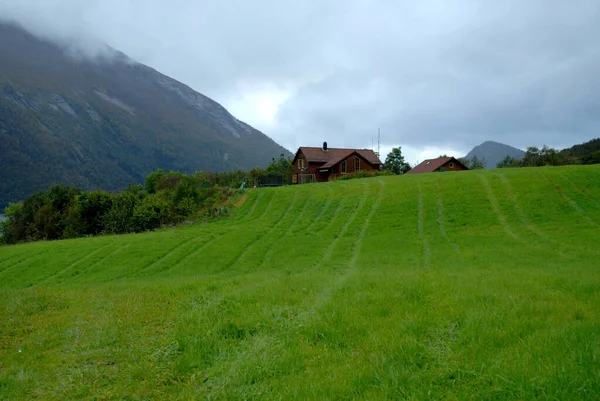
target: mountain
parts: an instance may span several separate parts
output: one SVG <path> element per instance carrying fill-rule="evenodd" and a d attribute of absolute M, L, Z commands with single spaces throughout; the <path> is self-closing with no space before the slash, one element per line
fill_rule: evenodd
<path fill-rule="evenodd" d="M 289 156 L 290 152 L 259 131 L 232 116 L 223 106 L 183 84 L 129 58 L 124 54 L 108 48 L 99 56 L 92 58 L 78 54 L 68 48 L 37 37 L 16 26 L 0 22 L 0 172 L 0 207 L 8 202 L 21 200 L 33 191 L 46 188 L 54 183 L 65 183 L 87 189 L 119 190 L 134 182 L 141 182 L 148 173 L 159 168 L 189 172 L 200 170 L 225 171 L 263 167 L 281 154 Z"/>
<path fill-rule="evenodd" d="M 472 149 L 465 157 L 471 160 L 476 156 L 480 160 L 484 159 L 486 163 L 486 168 L 496 168 L 496 165 L 504 159 L 507 155 L 520 160 L 525 154 L 525 152 L 519 149 L 500 143 L 492 141 L 486 141 Z"/>

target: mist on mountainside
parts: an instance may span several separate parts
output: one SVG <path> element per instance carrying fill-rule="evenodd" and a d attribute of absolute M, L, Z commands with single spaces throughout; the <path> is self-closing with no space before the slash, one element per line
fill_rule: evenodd
<path fill-rule="evenodd" d="M 115 50 L 97 52 L 92 56 L 73 47 L 39 38 L 12 24 L 0 24 L 0 149 L 0 168 L 4 172 L 0 184 L 0 205 L 21 200 L 31 193 L 57 183 L 63 183 L 89 189 L 119 190 L 131 183 L 141 182 L 146 174 L 159 168 L 189 172 L 200 170 L 211 171 L 226 171 L 264 167 L 275 157 L 292 154 L 261 132 L 234 117 L 221 105 L 181 83 L 129 58 Z"/>

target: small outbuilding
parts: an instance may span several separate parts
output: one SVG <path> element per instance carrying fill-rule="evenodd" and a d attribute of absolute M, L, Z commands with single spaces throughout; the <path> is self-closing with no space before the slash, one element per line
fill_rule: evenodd
<path fill-rule="evenodd" d="M 442 157 L 434 159 L 428 159 L 419 164 L 405 174 L 413 174 L 434 172 L 451 171 L 457 171 L 468 170 L 468 168 L 458 160 L 453 157 Z"/>

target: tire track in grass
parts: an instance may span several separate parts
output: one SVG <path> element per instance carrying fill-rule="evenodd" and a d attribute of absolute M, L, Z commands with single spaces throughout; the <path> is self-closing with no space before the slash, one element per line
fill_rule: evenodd
<path fill-rule="evenodd" d="M 191 253 L 185 256 L 178 262 L 172 266 L 167 269 L 161 271 L 160 273 L 163 274 L 168 271 L 171 272 L 180 268 L 184 263 L 193 258 L 227 234 L 227 232 L 224 232 L 217 235 L 202 245 L 197 249 Z M 273 203 L 273 197 L 271 197 L 270 201 L 265 209 L 257 218 L 259 219 L 268 213 Z M 256 202 L 255 207 L 257 203 Z"/>
<path fill-rule="evenodd" d="M 586 221 L 595 226 L 599 226 L 599 224 L 589 216 L 583 208 L 572 199 L 566 195 L 562 189 L 558 186 L 548 177 L 540 172 L 537 173 L 544 178 L 552 187 L 557 194 L 569 203 L 571 207 L 581 215 Z"/>
<path fill-rule="evenodd" d="M 61 276 L 61 275 L 92 257 L 107 247 L 114 244 L 114 240 L 98 248 L 94 251 L 79 259 L 67 265 L 67 266 L 37 283 L 33 286 L 41 285 Z"/>
<path fill-rule="evenodd" d="M 346 222 L 340 231 L 333 240 L 328 246 L 323 253 L 320 259 L 317 263 L 313 265 L 313 268 L 317 268 L 325 261 L 329 259 L 333 250 L 342 237 L 346 232 L 360 211 L 364 206 L 368 197 L 367 184 L 363 182 L 363 194 L 360 200 L 355 209 Z M 338 214 L 341 209 L 339 207 L 335 214 Z"/>
<path fill-rule="evenodd" d="M 582 195 L 588 199 L 595 205 L 600 208 L 600 202 L 593 196 L 588 193 L 584 190 L 579 188 L 576 184 L 563 173 L 562 172 L 558 175 L 569 183 L 573 190 Z"/>
<path fill-rule="evenodd" d="M 549 243 L 558 246 L 562 245 L 571 246 L 567 244 L 562 244 L 559 242 L 554 240 L 539 230 L 531 220 L 527 216 L 519 204 L 519 203 L 513 188 L 508 180 L 503 174 L 497 172 L 493 174 L 496 175 L 504 185 L 506 193 L 511 201 L 516 212 L 523 225 L 527 230 Z M 566 257 L 568 256 L 559 251 L 559 255 Z"/>
<path fill-rule="evenodd" d="M 439 229 L 441 234 L 451 246 L 455 253 L 460 254 L 460 250 L 457 244 L 453 241 L 452 241 L 447 233 L 445 226 L 445 222 L 443 201 L 441 195 L 441 189 L 439 179 L 436 179 L 436 196 L 437 200 L 438 212 L 437 218 Z"/>
<path fill-rule="evenodd" d="M 21 253 L 17 253 L 0 261 L 0 272 L 2 269 L 2 265 L 6 264 L 15 260 L 24 255 Z"/>
<path fill-rule="evenodd" d="M 259 191 L 256 197 L 255 196 L 254 202 L 251 207 L 247 214 L 240 219 L 239 222 L 243 222 L 246 221 L 251 218 L 255 211 L 258 205 L 264 196 L 264 191 L 260 192 Z"/>
<path fill-rule="evenodd" d="M 113 251 L 99 260 L 90 265 L 84 269 L 79 271 L 74 274 L 70 274 L 72 276 L 76 275 L 80 277 L 91 270 L 94 267 L 102 263 L 106 260 L 114 256 L 120 252 L 128 248 L 131 244 L 131 242 L 123 244 L 119 246 Z"/>
<path fill-rule="evenodd" d="M 270 246 L 265 254 L 262 258 L 262 261 L 260 265 L 256 270 L 261 270 L 271 259 L 275 246 L 274 247 L 275 242 L 282 240 L 286 238 L 290 235 L 292 231 L 295 227 L 300 218 L 303 217 L 307 210 L 311 200 L 310 196 L 308 196 L 301 210 L 296 217 L 288 227 L 282 236 L 272 241 Z"/>
<path fill-rule="evenodd" d="M 347 197 L 343 197 L 341 201 L 339 202 L 335 211 L 331 218 L 327 224 L 324 228 L 320 230 L 321 233 L 327 231 L 333 224 L 337 219 L 346 201 Z"/>
<path fill-rule="evenodd" d="M 522 223 L 529 231 L 543 239 L 554 244 L 558 243 L 551 238 L 540 231 L 527 216 L 523 210 L 520 206 L 517 198 L 513 188 L 508 180 L 503 174 L 499 173 L 494 173 L 500 180 L 503 184 L 505 188 L 506 192 L 514 207 Z"/>
<path fill-rule="evenodd" d="M 309 317 L 313 315 L 331 300 L 336 292 L 338 292 L 349 279 L 356 274 L 357 268 L 357 263 L 361 250 L 363 241 L 367 230 L 372 218 L 378 209 L 383 199 L 385 182 L 377 179 L 379 187 L 375 202 L 371 207 L 368 214 L 363 222 L 358 236 L 352 246 L 351 257 L 348 263 L 348 268 L 335 280 L 320 293 L 314 300 L 309 310 L 307 310 L 303 317 L 301 315 L 298 324 L 303 325 Z M 368 191 L 366 189 L 365 194 L 355 212 L 341 231 L 345 232 L 355 219 L 364 206 L 366 202 Z M 340 234 L 336 239 L 341 238 L 343 234 Z"/>
<path fill-rule="evenodd" d="M 265 209 L 258 216 L 254 217 L 249 217 L 241 221 L 241 222 L 246 223 L 252 222 L 253 221 L 262 219 L 270 210 L 274 202 L 275 194 L 272 193 L 268 203 Z M 258 201 L 257 203 L 253 207 L 257 205 L 258 205 Z M 252 212 L 254 213 L 254 209 Z"/>
<path fill-rule="evenodd" d="M 349 261 L 348 269 L 331 283 L 322 287 L 320 293 L 315 297 L 307 298 L 305 304 L 305 310 L 299 312 L 295 317 L 293 322 L 282 322 L 280 328 L 282 333 L 295 332 L 306 324 L 312 317 L 317 315 L 318 311 L 331 301 L 335 293 L 339 291 L 346 281 L 354 275 L 357 269 L 357 262 L 360 255 L 363 241 L 372 218 L 378 210 L 383 198 L 385 183 L 378 179 L 379 190 L 375 201 L 363 222 L 359 233 L 352 247 L 352 255 Z M 271 337 L 267 331 L 264 335 L 254 336 L 238 345 L 231 356 L 225 360 L 226 365 L 221 367 L 226 375 L 230 375 L 239 363 L 248 359 L 265 347 L 280 347 L 284 345 L 275 337 Z M 354 212 L 348 219 L 336 239 L 341 237 L 356 218 L 365 205 L 369 191 L 366 189 Z M 260 283 L 264 286 L 268 283 Z M 268 282 L 273 281 L 272 277 Z"/>
<path fill-rule="evenodd" d="M 421 241 L 422 245 L 422 267 L 429 267 L 430 265 L 431 253 L 428 241 L 425 237 L 424 233 L 423 218 L 424 210 L 422 190 L 421 182 L 419 181 L 417 182 L 418 196 L 418 236 Z"/>
<path fill-rule="evenodd" d="M 198 240 L 198 237 L 193 237 L 185 240 L 181 242 L 173 248 L 165 252 L 156 260 L 147 264 L 131 275 L 136 276 L 140 276 L 145 274 L 142 273 L 146 272 L 154 267 L 159 265 L 170 258 L 174 254 L 180 249 L 189 243 L 195 240 Z"/>
<path fill-rule="evenodd" d="M 194 250 L 190 253 L 186 255 L 180 260 L 175 264 L 168 268 L 160 271 L 161 274 L 168 272 L 172 272 L 178 269 L 188 260 L 193 258 L 200 253 L 205 249 L 214 243 L 221 238 L 227 233 L 224 232 L 219 234 L 218 234 L 209 240 L 204 243 L 198 248 Z"/>
<path fill-rule="evenodd" d="M 319 268 L 326 259 L 329 259 L 324 255 L 331 254 L 332 250 L 347 230 L 365 204 L 368 197 L 367 185 L 363 182 L 363 186 L 365 190 L 362 197 L 354 211 L 350 216 L 336 237 L 324 251 L 322 255 L 315 264 L 314 264 L 306 271 L 312 274 L 313 270 Z M 260 282 L 250 284 L 239 287 L 232 291 L 228 291 L 228 295 L 237 295 L 245 291 L 265 286 L 281 277 L 281 272 L 280 274 L 271 276 Z M 250 275 L 244 275 L 244 277 L 248 277 Z M 382 181 L 382 185 L 386 185 Z"/>
<path fill-rule="evenodd" d="M 368 214 L 359 233 L 357 242 L 354 245 L 352 251 L 352 257 L 350 261 L 350 266 L 351 268 L 355 267 L 357 261 L 362 247 L 362 242 L 365 236 L 367 230 L 372 218 L 379 208 L 381 203 L 383 199 L 384 193 L 385 182 L 381 180 L 378 180 L 379 189 L 377 195 L 376 200 Z"/>
<path fill-rule="evenodd" d="M 326 201 L 324 205 L 313 221 L 311 223 L 306 229 L 306 231 L 311 231 L 314 225 L 319 221 L 330 206 L 332 202 L 333 194 L 333 190 L 330 184 L 328 187 L 328 196 Z"/>
<path fill-rule="evenodd" d="M 514 239 L 522 243 L 522 239 L 513 232 L 509 224 L 501 210 L 498 202 L 495 196 L 488 179 L 484 174 L 479 174 L 479 178 L 480 178 L 484 187 L 489 201 L 497 217 L 505 232 Z"/>
<path fill-rule="evenodd" d="M 25 264 L 28 262 L 39 258 L 42 257 L 50 251 L 46 249 L 38 253 L 31 255 L 26 256 L 25 259 L 22 259 L 18 261 L 17 262 L 7 266 L 3 269 L 0 272 L 0 276 L 5 273 L 15 268 L 20 265 Z"/>
<path fill-rule="evenodd" d="M 292 210 L 298 198 L 299 193 L 296 189 L 292 203 L 288 208 L 284 209 L 282 213 L 279 217 L 277 221 L 266 231 L 257 235 L 240 253 L 233 261 L 227 264 L 224 268 L 220 269 L 220 271 L 226 270 L 239 263 L 248 253 L 254 246 L 258 242 L 267 235 L 273 230 L 277 228 L 283 221 L 284 217 Z"/>

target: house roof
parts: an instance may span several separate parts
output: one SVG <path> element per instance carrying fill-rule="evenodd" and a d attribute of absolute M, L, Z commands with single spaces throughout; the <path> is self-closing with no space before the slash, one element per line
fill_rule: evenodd
<path fill-rule="evenodd" d="M 295 159 L 296 159 L 301 151 L 308 162 L 321 162 L 325 163 L 321 168 L 328 168 L 333 166 L 342 160 L 354 153 L 356 153 L 373 165 L 380 165 L 382 164 L 380 160 L 373 150 L 369 149 L 357 149 L 335 148 L 330 148 L 326 151 L 319 147 L 300 147 L 297 151 Z"/>
<path fill-rule="evenodd" d="M 419 164 L 406 173 L 408 174 L 425 173 L 429 172 L 433 172 L 447 163 L 451 161 L 457 163 L 466 168 L 462 163 L 453 157 L 442 157 L 434 159 L 428 159 Z"/>

